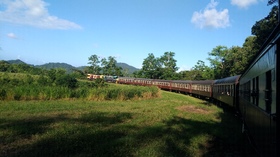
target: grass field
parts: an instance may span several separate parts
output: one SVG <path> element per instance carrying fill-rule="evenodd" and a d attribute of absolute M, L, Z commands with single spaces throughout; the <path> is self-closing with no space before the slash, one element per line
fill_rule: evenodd
<path fill-rule="evenodd" d="M 131 156 L 155 156 L 160 157 L 175 156 L 242 156 L 243 149 L 240 120 L 232 114 L 204 101 L 185 95 L 167 92 L 162 92 L 162 96 L 158 98 L 143 100 L 113 101 L 60 100 L 40 101 L 0 101 L 0 156 L 21 156 L 25 157 L 36 156 L 44 157 L 55 156 L 112 156 L 116 157 Z"/>

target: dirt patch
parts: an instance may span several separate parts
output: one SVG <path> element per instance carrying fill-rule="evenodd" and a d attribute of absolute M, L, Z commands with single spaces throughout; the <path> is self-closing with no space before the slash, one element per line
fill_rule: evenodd
<path fill-rule="evenodd" d="M 178 107 L 177 108 L 177 109 L 182 111 L 194 113 L 206 114 L 210 113 L 210 111 L 206 109 L 197 107 L 198 106 L 190 105 L 186 105 Z"/>

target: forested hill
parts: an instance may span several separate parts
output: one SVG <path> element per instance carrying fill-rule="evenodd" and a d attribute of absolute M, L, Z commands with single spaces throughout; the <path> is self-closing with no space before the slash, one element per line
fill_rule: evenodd
<path fill-rule="evenodd" d="M 28 64 L 18 59 L 16 60 L 11 60 L 7 61 L 8 63 L 13 64 Z"/>
<path fill-rule="evenodd" d="M 36 67 L 47 69 L 51 69 L 58 68 L 66 69 L 66 71 L 72 71 L 73 69 L 77 69 L 77 68 L 69 64 L 65 63 L 48 63 L 41 65 L 37 65 Z"/>
<path fill-rule="evenodd" d="M 120 67 L 124 70 L 127 69 L 129 74 L 132 74 L 134 72 L 140 70 L 136 68 L 125 63 L 117 63 L 116 65 Z"/>
<path fill-rule="evenodd" d="M 45 63 L 47 64 L 39 65 L 35 65 L 34 67 L 42 68 L 47 69 L 60 68 L 64 69 L 68 72 L 74 71 L 72 70 L 74 69 L 83 70 L 88 66 L 75 67 L 69 64 L 65 63 Z M 120 67 L 122 67 L 123 70 L 126 70 L 127 68 L 128 73 L 131 74 L 136 71 L 140 70 L 136 68 L 125 63 L 117 63 L 116 65 Z M 16 60 L 8 60 L 7 62 L 11 64 L 28 64 L 18 59 Z M 31 66 L 33 66 L 32 64 Z"/>

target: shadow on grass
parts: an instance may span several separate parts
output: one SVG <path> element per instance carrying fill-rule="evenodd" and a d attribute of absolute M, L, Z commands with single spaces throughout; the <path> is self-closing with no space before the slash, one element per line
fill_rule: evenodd
<path fill-rule="evenodd" d="M 123 146 L 123 142 L 120 139 L 126 135 L 124 132 L 117 129 L 110 129 L 111 126 L 123 122 L 132 116 L 128 113 L 116 113 L 92 112 L 91 113 L 82 115 L 81 117 L 76 119 L 68 117 L 64 115 L 60 115 L 48 117 L 36 117 L 20 120 L 12 120 L 0 119 L 0 132 L 4 132 L 4 135 L 0 135 L 0 156 L 95 156 L 95 154 L 98 156 L 123 156 L 121 151 L 126 149 L 118 149 Z M 56 130 L 55 125 L 59 125 Z"/>
<path fill-rule="evenodd" d="M 129 125 L 125 122 L 132 119 L 131 113 L 122 113 L 93 112 L 81 115 L 79 118 L 70 118 L 64 115 L 59 115 L 55 117 L 43 117 L 39 118 L 35 117 L 27 120 L 9 120 L 1 119 L 0 132 L 12 132 L 8 137 L 0 136 L 0 156 L 29 156 L 47 156 L 111 156 L 117 157 L 126 156 L 145 156 L 138 151 L 146 148 L 149 142 L 158 141 L 162 142 L 159 146 L 155 146 L 157 150 L 157 156 L 193 156 L 197 155 L 202 156 L 243 156 L 241 148 L 239 136 L 235 125 L 227 125 L 230 123 L 236 123 L 231 117 L 223 114 L 219 115 L 222 120 L 221 124 L 213 121 L 204 122 L 178 117 L 174 117 L 169 120 L 163 122 L 163 125 L 156 125 L 140 127 L 139 126 Z M 192 146 L 192 141 L 201 136 L 209 136 L 213 138 L 205 143 L 201 143 L 197 146 Z M 198 147 L 201 152 L 198 154 L 193 152 L 193 147 Z M 59 125 L 57 129 L 52 127 Z M 31 142 L 25 142 L 26 140 Z"/>

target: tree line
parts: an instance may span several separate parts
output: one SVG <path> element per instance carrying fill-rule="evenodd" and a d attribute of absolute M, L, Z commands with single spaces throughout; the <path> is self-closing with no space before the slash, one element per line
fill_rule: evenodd
<path fill-rule="evenodd" d="M 133 77 L 154 79 L 177 80 L 197 80 L 218 79 L 236 75 L 242 74 L 244 71 L 258 54 L 262 46 L 268 38 L 270 34 L 277 25 L 278 23 L 278 13 L 279 11 L 277 6 L 273 6 L 268 16 L 258 21 L 252 26 L 251 30 L 252 36 L 247 37 L 244 42 L 242 46 L 236 46 L 228 47 L 219 45 L 212 49 L 212 51 L 208 53 L 208 60 L 210 64 L 209 66 L 205 65 L 205 62 L 201 60 L 197 61 L 196 65 L 189 70 L 177 72 L 178 68 L 176 64 L 177 60 L 175 58 L 175 52 L 165 52 L 161 57 L 155 57 L 153 53 L 149 53 L 147 58 L 143 59 L 142 67 L 140 70 L 133 73 Z M 116 61 L 114 57 L 108 57 L 108 61 L 105 57 L 99 61 L 98 55 L 92 55 L 89 59 L 89 65 L 90 63 L 89 71 L 90 71 L 96 74 L 114 75 L 123 76 L 129 76 L 120 68 L 115 65 Z"/>
<path fill-rule="evenodd" d="M 10 64 L 4 61 L 0 61 L 0 72 L 25 73 L 36 75 L 48 76 L 50 78 L 55 75 L 57 79 L 50 81 L 51 82 L 55 81 L 59 84 L 65 84 L 58 78 L 85 78 L 87 73 L 117 76 L 128 76 L 132 77 L 156 79 L 175 80 L 198 80 L 217 79 L 235 75 L 242 74 L 256 56 L 270 34 L 278 23 L 278 7 L 274 6 L 266 17 L 256 22 L 251 29 L 252 36 L 246 38 L 242 46 L 233 46 L 229 48 L 225 46 L 219 45 L 212 49 L 212 51 L 208 53 L 208 60 L 211 65 L 207 66 L 204 61 L 200 60 L 189 70 L 178 72 L 178 68 L 176 64 L 177 60 L 175 58 L 175 52 L 165 52 L 161 57 L 156 57 L 153 53 L 149 53 L 147 57 L 143 60 L 142 67 L 139 71 L 134 72 L 132 75 L 127 72 L 127 70 L 117 66 L 117 62 L 115 57 L 110 56 L 107 58 L 103 58 L 93 55 L 88 58 L 88 66 L 83 70 L 73 70 L 72 74 L 67 74 L 65 70 L 61 69 L 49 70 L 38 68 L 25 64 Z M 69 79 L 67 84 L 71 84 L 76 81 Z"/>
<path fill-rule="evenodd" d="M 197 61 L 196 65 L 189 70 L 183 71 L 178 72 L 178 68 L 176 64 L 177 60 L 175 58 L 175 52 L 165 52 L 161 57 L 156 57 L 153 53 L 149 53 L 147 58 L 143 59 L 142 68 L 138 71 L 134 72 L 133 75 L 130 75 L 124 70 L 120 67 L 116 66 L 117 61 L 114 57 L 110 56 L 106 59 L 107 58 L 101 58 L 96 55 L 93 55 L 88 58 L 90 66 L 86 70 L 86 72 L 96 74 L 110 75 L 123 76 L 131 76 L 141 78 L 157 79 L 174 80 L 197 80 L 218 79 L 235 75 L 242 74 L 252 61 L 257 55 L 262 46 L 278 23 L 278 11 L 279 11 L 277 6 L 273 6 L 268 16 L 258 21 L 252 26 L 251 30 L 252 36 L 247 37 L 244 42 L 242 46 L 233 46 L 229 48 L 225 46 L 219 45 L 212 49 L 212 51 L 208 53 L 208 60 L 210 64 L 209 66 L 205 65 L 205 62 L 201 60 Z"/>
<path fill-rule="evenodd" d="M 258 54 L 262 46 L 268 38 L 270 34 L 277 25 L 278 23 L 278 13 L 279 11 L 277 6 L 273 6 L 271 10 L 268 16 L 267 16 L 254 24 L 251 29 L 252 36 L 247 37 L 244 42 L 242 46 L 236 46 L 228 47 L 220 45 L 216 46 L 212 51 L 208 53 L 208 58 L 206 59 L 210 62 L 209 66 L 205 65 L 205 62 L 201 60 L 198 60 L 196 65 L 189 70 L 185 71 L 177 72 L 178 68 L 176 65 L 176 61 L 174 58 L 176 52 L 165 52 L 162 57 L 156 58 L 151 52 L 143 61 L 141 70 L 134 73 L 134 77 L 140 77 L 154 79 L 193 80 L 197 80 L 218 79 L 235 75 L 242 74 L 244 71 Z"/>

